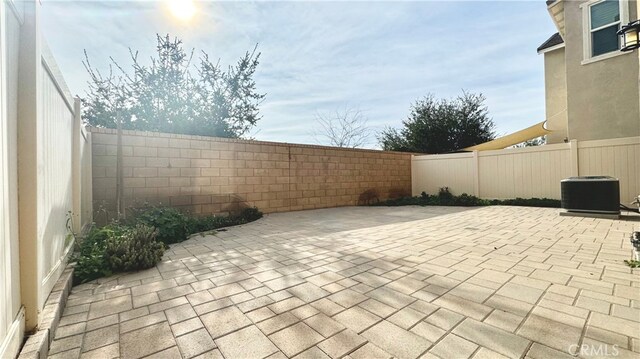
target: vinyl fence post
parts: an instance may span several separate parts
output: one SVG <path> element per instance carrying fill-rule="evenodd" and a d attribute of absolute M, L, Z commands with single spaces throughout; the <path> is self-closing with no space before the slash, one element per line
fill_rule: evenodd
<path fill-rule="evenodd" d="M 411 188 L 412 196 L 414 196 L 418 195 L 417 190 L 417 171 L 415 167 L 415 155 L 412 154 L 410 159 L 411 179 Z"/>
<path fill-rule="evenodd" d="M 474 178 L 474 194 L 476 197 L 480 197 L 479 168 L 479 154 L 477 150 L 474 150 L 473 153 Z"/>
<path fill-rule="evenodd" d="M 579 170 L 578 145 L 578 141 L 574 139 L 570 141 L 570 153 L 571 159 L 570 157 L 571 165 L 571 176 L 579 176 Z"/>
<path fill-rule="evenodd" d="M 74 98 L 74 119 L 73 123 L 72 168 L 73 172 L 72 177 L 72 186 L 73 190 L 72 194 L 73 204 L 73 213 L 72 211 L 73 226 L 72 230 L 76 233 L 80 233 L 81 227 L 81 202 L 82 198 L 81 161 L 81 143 L 82 137 L 81 130 L 80 99 L 77 97 Z"/>
<path fill-rule="evenodd" d="M 40 3 L 36 1 L 22 1 L 24 12 L 24 21 L 20 28 L 19 68 L 18 75 L 18 127 L 18 205 L 21 302 L 25 308 L 26 318 L 26 331 L 30 331 L 37 327 L 40 318 L 41 290 L 42 279 L 40 272 L 41 261 L 43 257 L 42 249 L 39 245 L 38 222 L 38 193 L 35 189 L 39 187 L 38 161 L 39 147 L 43 145 L 38 142 L 39 128 L 42 106 L 40 101 L 42 96 L 42 64 L 41 37 L 39 25 L 39 19 Z"/>

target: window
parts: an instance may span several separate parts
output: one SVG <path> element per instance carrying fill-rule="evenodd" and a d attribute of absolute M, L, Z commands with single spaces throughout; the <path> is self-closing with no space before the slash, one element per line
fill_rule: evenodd
<path fill-rule="evenodd" d="M 621 23 L 621 13 L 619 0 L 604 0 L 589 6 L 589 18 L 591 49 L 590 57 L 594 57 L 619 50 L 619 38 L 616 33 L 620 29 Z"/>

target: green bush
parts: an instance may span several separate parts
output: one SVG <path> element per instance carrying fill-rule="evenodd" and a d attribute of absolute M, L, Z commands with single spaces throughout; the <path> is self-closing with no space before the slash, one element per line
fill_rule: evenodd
<path fill-rule="evenodd" d="M 75 256 L 74 280 L 76 284 L 111 275 L 112 273 L 150 268 L 160 261 L 164 250 L 164 245 L 156 241 L 156 230 L 151 227 L 140 225 L 132 228 L 115 223 L 101 228 L 93 228 L 80 244 Z"/>
<path fill-rule="evenodd" d="M 104 255 L 104 251 L 107 245 L 108 238 L 116 236 L 122 233 L 125 229 L 113 224 L 99 228 L 92 228 L 84 239 L 80 242 L 78 251 L 76 254 L 76 265 L 73 274 L 75 283 L 82 283 L 99 278 L 111 275 L 111 271 Z"/>
<path fill-rule="evenodd" d="M 157 207 L 149 206 L 134 210 L 130 219 L 131 225 L 142 224 L 158 229 L 157 240 L 166 244 L 178 243 L 186 240 L 189 233 L 188 224 L 188 218 L 181 212 L 175 208 L 167 207 Z"/>
<path fill-rule="evenodd" d="M 196 217 L 197 216 L 188 217 L 187 224 L 189 234 L 204 232 L 220 228 L 243 224 L 251 222 L 261 218 L 263 214 L 257 208 L 253 207 L 254 208 L 245 208 L 238 215 L 222 216 L 217 216 L 213 215 Z"/>
<path fill-rule="evenodd" d="M 138 270 L 150 268 L 160 261 L 164 252 L 164 244 L 156 241 L 158 232 L 155 228 L 144 225 L 138 225 L 135 227 L 127 230 L 123 235 L 111 237 L 107 239 L 104 255 L 105 259 L 112 271 L 117 272 Z"/>
<path fill-rule="evenodd" d="M 104 257 L 104 250 L 94 246 L 91 251 L 87 252 L 83 255 L 79 255 L 76 259 L 76 264 L 74 270 L 74 283 L 78 284 L 111 275 L 112 273 Z"/>
<path fill-rule="evenodd" d="M 257 220 L 262 217 L 262 213 L 256 208 L 246 208 L 237 215 L 229 216 L 209 216 L 201 217 L 187 216 L 176 209 L 167 207 L 146 207 L 139 209 L 133 210 L 132 216 L 123 224 L 115 223 L 99 228 L 93 228 L 84 240 L 80 243 L 77 251 L 74 255 L 76 263 L 74 274 L 74 283 L 82 283 L 118 272 L 139 270 L 153 267 L 160 261 L 164 252 L 165 244 L 182 242 L 192 233 L 204 232 L 219 228 L 242 224 Z"/>
<path fill-rule="evenodd" d="M 251 222 L 259 219 L 262 218 L 263 214 L 261 211 L 259 211 L 257 207 L 250 207 L 242 210 L 240 214 L 236 217 L 238 218 L 245 223 Z"/>
<path fill-rule="evenodd" d="M 556 208 L 560 208 L 560 202 L 559 200 L 544 198 L 531 198 L 527 199 L 521 198 L 517 198 L 513 199 L 509 199 L 500 201 L 500 205 L 519 206 L 544 207 Z"/>
<path fill-rule="evenodd" d="M 85 238 L 80 242 L 78 251 L 75 255 L 76 265 L 74 271 L 74 282 L 81 283 L 106 276 L 111 275 L 112 271 L 107 262 L 104 255 L 106 246 L 110 238 L 116 238 L 122 235 L 126 230 L 126 228 L 117 224 L 112 224 L 99 228 L 93 228 Z"/>
<path fill-rule="evenodd" d="M 109 238 L 115 236 L 120 235 L 126 231 L 126 228 L 120 225 L 114 223 L 100 228 L 93 228 L 86 237 L 80 244 L 80 248 L 79 250 L 81 254 L 87 254 L 93 252 L 96 248 L 100 248 L 104 249 L 106 243 Z"/>
<path fill-rule="evenodd" d="M 230 226 L 228 217 L 224 216 L 217 216 L 211 215 L 209 216 L 197 216 L 189 217 L 187 226 L 189 234 L 204 232 L 224 227 Z"/>
<path fill-rule="evenodd" d="M 422 192 L 420 196 L 391 199 L 373 204 L 375 206 L 403 206 L 408 205 L 431 206 L 480 206 L 497 205 L 520 206 L 545 207 L 560 208 L 560 200 L 544 198 L 534 198 L 526 199 L 520 198 L 501 200 L 488 200 L 479 198 L 475 196 L 464 193 L 458 196 L 453 195 L 447 187 L 442 187 L 437 195 L 432 195 Z"/>
<path fill-rule="evenodd" d="M 156 228 L 158 231 L 157 237 L 158 241 L 168 244 L 181 242 L 187 239 L 190 234 L 208 231 L 215 229 L 242 224 L 257 220 L 262 217 L 262 213 L 255 207 L 243 209 L 238 215 L 220 216 L 215 215 L 205 216 L 187 216 L 175 208 L 167 207 L 158 207 L 148 206 L 138 209 L 134 209 L 129 221 L 130 225 L 141 224 Z"/>

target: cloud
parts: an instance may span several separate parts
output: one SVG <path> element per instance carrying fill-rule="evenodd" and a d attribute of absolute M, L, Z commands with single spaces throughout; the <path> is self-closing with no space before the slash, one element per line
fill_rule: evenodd
<path fill-rule="evenodd" d="M 105 68 L 111 55 L 120 63 L 128 63 L 128 47 L 139 50 L 141 58 L 148 58 L 154 51 L 155 33 L 175 35 L 183 39 L 185 46 L 203 50 L 224 64 L 231 64 L 258 43 L 262 56 L 256 79 L 259 90 L 268 94 L 261 108 L 263 118 L 258 125 L 256 137 L 264 140 L 313 143 L 310 128 L 317 112 L 331 112 L 348 104 L 362 108 L 374 127 L 399 126 L 415 100 L 429 93 L 442 97 L 454 97 L 463 90 L 485 93 L 490 112 L 501 134 L 526 127 L 544 119 L 543 60 L 534 50 L 555 30 L 544 5 L 537 1 L 504 2 L 500 1 L 347 2 L 198 2 L 199 13 L 191 24 L 177 22 L 168 15 L 162 2 L 93 1 L 89 2 L 44 1 L 42 13 L 46 37 L 72 91 L 82 95 L 88 78 L 81 65 L 82 50 L 86 49 L 96 67 Z"/>

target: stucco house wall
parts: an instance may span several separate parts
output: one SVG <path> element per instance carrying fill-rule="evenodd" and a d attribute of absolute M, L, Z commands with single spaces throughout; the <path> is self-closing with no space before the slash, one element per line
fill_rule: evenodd
<path fill-rule="evenodd" d="M 564 48 L 559 48 L 544 55 L 545 77 L 545 95 L 546 107 L 545 111 L 547 120 L 546 127 L 552 131 L 547 137 L 547 143 L 551 144 L 564 142 L 565 138 L 568 138 L 567 93 L 567 89 L 565 63 L 565 52 Z"/>
<path fill-rule="evenodd" d="M 585 35 L 584 25 L 583 8 L 588 1 L 564 1 L 564 46 L 551 51 L 544 52 L 545 65 L 546 113 L 549 128 L 557 132 L 549 136 L 549 143 L 558 143 L 566 137 L 581 141 L 630 137 L 640 135 L 640 96 L 639 83 L 640 71 L 638 51 L 613 53 L 599 60 L 585 59 L 583 39 Z M 628 6 L 629 22 L 638 18 L 638 1 L 622 1 L 623 6 Z M 566 100 L 566 130 L 557 129 L 565 120 L 562 115 L 557 115 Z M 563 91 L 562 77 L 566 83 Z"/>
<path fill-rule="evenodd" d="M 640 135 L 640 117 L 638 83 L 639 70 L 637 52 L 622 53 L 618 56 L 594 62 L 583 64 L 583 21 L 582 10 L 578 2 L 570 1 L 565 3 L 566 35 L 565 41 L 567 80 L 568 120 L 570 136 L 578 140 L 586 140 L 627 137 Z M 632 1 L 627 4 L 634 9 L 629 14 L 636 13 L 635 7 L 637 3 Z"/>

